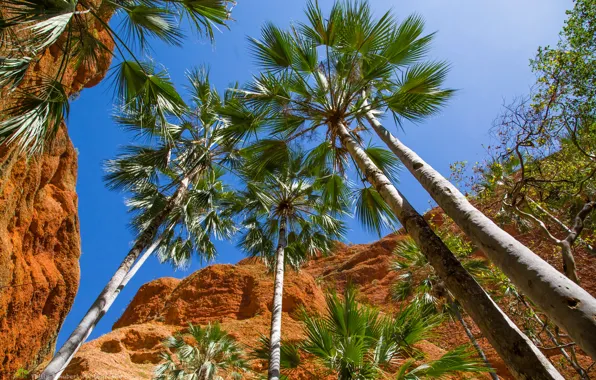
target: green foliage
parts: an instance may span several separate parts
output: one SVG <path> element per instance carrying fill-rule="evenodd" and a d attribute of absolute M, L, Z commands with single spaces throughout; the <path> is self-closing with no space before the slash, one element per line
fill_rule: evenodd
<path fill-rule="evenodd" d="M 344 175 L 350 166 L 349 154 L 338 137 L 338 124 L 346 126 L 354 139 L 362 145 L 362 134 L 367 131 L 364 120 L 369 111 L 381 113 L 389 111 L 399 120 L 421 120 L 437 112 L 445 103 L 453 91 L 442 87 L 449 65 L 439 62 L 424 62 L 425 55 L 433 35 L 423 35 L 424 21 L 418 16 L 409 16 L 400 24 L 390 11 L 375 19 L 370 4 L 366 1 L 335 1 L 328 14 L 324 14 L 316 1 L 308 1 L 306 9 L 307 22 L 294 24 L 286 30 L 269 23 L 262 28 L 260 37 L 250 39 L 252 53 L 257 63 L 263 70 L 241 89 L 234 89 L 238 99 L 220 111 L 230 126 L 228 138 L 245 141 L 267 132 L 288 143 L 309 139 L 319 138 L 307 159 L 308 164 L 325 165 L 334 179 L 330 186 L 337 184 L 338 175 Z M 377 192 L 367 188 L 357 190 L 356 213 L 366 228 L 377 231 L 383 228 L 395 229 L 395 218 Z M 362 146 L 371 161 L 395 183 L 399 164 L 393 154 L 380 148 Z M 367 178 L 358 168 L 354 168 L 359 183 Z M 331 187 L 330 195 L 340 193 Z"/>
<path fill-rule="evenodd" d="M 19 368 L 15 373 L 13 377 L 15 379 L 26 379 L 29 377 L 30 373 L 30 371 L 24 368 Z"/>
<path fill-rule="evenodd" d="M 150 145 L 132 145 L 124 148 L 124 152 L 115 158 L 106 162 L 106 183 L 109 188 L 123 190 L 131 194 L 126 202 L 133 217 L 131 225 L 139 236 L 156 220 L 160 220 L 159 233 L 161 240 L 157 250 L 158 256 L 162 262 L 166 261 L 177 267 L 186 267 L 194 253 L 202 260 L 213 261 L 217 252 L 211 239 L 228 239 L 237 231 L 232 214 L 232 205 L 236 203 L 235 195 L 223 182 L 224 167 L 231 165 L 235 151 L 233 146 L 221 143 L 221 135 L 224 125 L 218 118 L 213 117 L 222 100 L 210 84 L 205 70 L 196 70 L 189 73 L 190 88 L 193 101 L 191 107 L 181 103 L 176 107 L 186 107 L 180 112 L 169 112 L 161 117 L 155 114 L 154 103 L 167 104 L 163 98 L 148 95 L 139 103 L 128 103 L 115 120 L 137 134 L 152 136 Z M 142 85 L 140 91 L 155 94 L 148 86 Z M 135 91 L 140 87 L 133 85 Z"/>
<path fill-rule="evenodd" d="M 393 316 L 383 316 L 376 309 L 360 304 L 356 301 L 356 293 L 353 287 L 347 286 L 342 298 L 333 292 L 326 296 L 327 306 L 325 315 L 309 315 L 303 311 L 303 319 L 307 337 L 301 346 L 303 350 L 314 356 L 329 369 L 336 373 L 338 379 L 366 379 L 379 378 L 398 371 L 398 379 L 406 375 L 408 379 L 423 378 L 435 378 L 458 372 L 487 371 L 463 348 L 459 348 L 446 354 L 439 360 L 427 363 L 412 370 L 410 368 L 414 361 L 406 360 L 407 367 L 398 368 L 396 364 L 399 359 L 407 358 L 416 351 L 411 347 L 416 343 L 430 337 L 432 329 L 440 323 L 442 317 L 429 312 L 428 308 L 419 303 L 412 303 Z"/>
<path fill-rule="evenodd" d="M 463 345 L 445 354 L 440 358 L 413 368 L 415 360 L 411 359 L 407 360 L 399 369 L 396 380 L 440 379 L 455 372 L 473 373 L 478 372 L 487 372 L 486 366 L 479 360 L 474 358 L 472 352 Z"/>
<path fill-rule="evenodd" d="M 61 121 L 68 116 L 69 96 L 72 92 L 63 82 L 67 68 L 97 67 L 99 57 L 115 54 L 120 56 L 121 62 L 118 66 L 115 82 L 119 99 L 125 105 L 142 103 L 154 107 L 154 112 L 162 118 L 167 113 L 177 113 L 184 108 L 182 100 L 170 82 L 164 70 L 156 70 L 151 62 L 140 62 L 135 53 L 137 44 L 145 52 L 154 38 L 178 46 L 184 37 L 178 19 L 185 17 L 189 19 L 198 33 L 213 39 L 213 28 L 219 25 L 225 26 L 229 13 L 227 0 L 138 0 L 110 1 L 110 6 L 121 15 L 121 30 L 117 31 L 102 19 L 106 15 L 93 6 L 74 0 L 46 1 L 15 0 L 2 5 L 3 14 L 0 18 L 0 47 L 11 46 L 3 51 L 7 56 L 0 58 L 0 86 L 8 89 L 11 97 L 0 119 L 0 143 L 16 143 L 21 150 L 32 154 L 42 151 L 46 142 L 52 139 Z M 52 66 L 45 72 L 29 74 L 31 78 L 26 87 L 19 86 L 23 81 L 29 67 L 35 66 L 50 46 L 55 46 L 62 56 L 58 64 Z M 115 52 L 106 46 L 95 25 L 100 25 L 115 43 Z"/>
<path fill-rule="evenodd" d="M 299 367 L 302 363 L 302 358 L 300 352 L 300 344 L 295 342 L 289 342 L 282 340 L 280 348 L 280 366 L 282 371 L 287 375 L 291 374 L 293 370 Z M 253 353 L 255 358 L 263 360 L 269 361 L 270 349 L 270 341 L 269 337 L 261 335 L 259 342 L 259 346 Z"/>
<path fill-rule="evenodd" d="M 364 187 L 357 190 L 355 205 L 356 206 L 355 213 L 356 218 L 360 221 L 364 228 L 372 232 L 376 232 L 380 237 L 383 229 L 394 229 L 398 222 L 394 214 L 389 206 L 382 198 L 380 194 L 372 187 Z"/>
<path fill-rule="evenodd" d="M 161 353 L 163 363 L 156 367 L 154 379 L 159 380 L 224 380 L 218 373 L 223 370 L 235 379 L 242 379 L 242 374 L 248 370 L 248 365 L 244 357 L 244 352 L 240 345 L 217 324 L 210 324 L 204 328 L 190 324 L 186 332 L 169 337 L 164 341 L 164 345 L 168 350 Z"/>
<path fill-rule="evenodd" d="M 285 262 L 294 268 L 298 268 L 305 260 L 315 255 L 328 254 L 333 246 L 333 241 L 344 237 L 345 229 L 344 223 L 340 219 L 345 212 L 346 204 L 342 198 L 343 185 L 338 178 L 330 190 L 328 182 L 317 175 L 317 171 L 305 164 L 306 160 L 304 155 L 287 149 L 284 143 L 277 140 L 262 140 L 244 150 L 245 164 L 240 171 L 246 187 L 238 193 L 238 203 L 235 209 L 236 214 L 241 217 L 244 230 L 238 245 L 250 255 L 261 257 L 271 266 L 275 263 L 275 252 L 281 224 L 285 224 L 287 241 Z"/>
<path fill-rule="evenodd" d="M 410 236 L 398 242 L 393 252 L 395 257 L 391 268 L 400 273 L 391 288 L 391 293 L 395 301 L 404 301 L 413 296 L 413 301 L 428 306 L 439 307 L 441 298 L 449 296 L 447 291 L 422 252 Z M 458 258 L 467 271 L 478 279 L 486 276 L 490 269 L 485 259 L 471 257 L 475 247 L 460 236 L 449 231 L 449 226 L 443 226 L 436 231 L 447 246 Z"/>

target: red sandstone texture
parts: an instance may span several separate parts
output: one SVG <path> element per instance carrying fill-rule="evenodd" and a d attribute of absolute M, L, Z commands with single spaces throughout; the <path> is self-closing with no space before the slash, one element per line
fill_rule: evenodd
<path fill-rule="evenodd" d="M 19 368 L 33 368 L 53 352 L 58 331 L 72 305 L 78 288 L 80 245 L 76 187 L 77 155 L 63 124 L 53 141 L 42 154 L 28 159 L 16 153 L 14 148 L 0 147 L 0 379 L 10 379 Z M 98 67 L 81 66 L 77 69 L 68 66 L 63 82 L 70 94 L 75 94 L 83 88 L 95 85 L 103 78 L 112 58 L 108 54 L 100 57 Z M 56 70 L 61 60 L 60 52 L 51 46 L 44 54 L 40 62 L 30 69 L 23 85 L 30 83 L 41 73 L 49 74 Z M 109 47 L 112 43 L 97 21 L 95 27 L 101 40 Z M 0 106 L 4 107 L 11 102 L 9 95 L 0 91 Z"/>
<path fill-rule="evenodd" d="M 247 347 L 247 351 L 257 346 L 260 335 L 268 335 L 271 313 L 271 305 L 273 290 L 273 277 L 259 261 L 245 260 L 237 265 L 213 265 L 198 271 L 183 280 L 172 278 L 157 279 L 142 286 L 121 317 L 113 326 L 114 330 L 98 339 L 84 345 L 64 374 L 73 378 L 99 378 L 107 375 L 110 379 L 149 379 L 163 349 L 160 341 L 174 332 L 184 330 L 189 323 L 206 325 L 217 321 L 236 339 Z M 297 316 L 298 310 L 303 307 L 310 312 L 322 312 L 325 306 L 324 294 L 312 276 L 305 272 L 288 272 L 285 278 L 282 319 L 284 339 L 295 340 L 304 338 Z M 298 370 L 291 378 L 302 379 L 312 379 L 310 375 Z M 255 360 L 254 369 L 263 368 L 264 363 Z M 312 372 L 321 370 L 313 367 L 308 369 Z"/>

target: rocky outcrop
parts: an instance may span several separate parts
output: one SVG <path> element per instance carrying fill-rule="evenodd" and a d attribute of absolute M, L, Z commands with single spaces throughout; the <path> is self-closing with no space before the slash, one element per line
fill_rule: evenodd
<path fill-rule="evenodd" d="M 262 263 L 254 260 L 245 260 L 237 265 L 213 265 L 198 271 L 183 280 L 168 278 L 157 279 L 142 286 L 121 317 L 113 326 L 114 330 L 98 339 L 84 345 L 64 373 L 71 378 L 101 378 L 108 375 L 110 379 L 150 379 L 153 369 L 160 359 L 159 354 L 163 348 L 160 342 L 170 334 L 185 329 L 189 323 L 206 325 L 217 321 L 237 340 L 248 347 L 256 347 L 261 335 L 267 335 L 269 330 L 273 289 L 273 277 Z M 324 294 L 312 276 L 305 272 L 288 272 L 285 278 L 282 322 L 284 330 L 284 339 L 292 340 L 301 339 L 303 335 L 297 313 L 303 306 L 310 312 L 322 312 L 325 306 Z M 299 372 L 292 378 L 313 378 Z M 253 364 L 260 367 L 264 364 L 257 361 Z"/>
<path fill-rule="evenodd" d="M 262 263 L 253 259 L 246 259 L 235 265 L 212 265 L 196 272 L 185 279 L 163 278 L 152 281 L 142 286 L 120 318 L 113 326 L 113 331 L 83 346 L 64 373 L 69 379 L 107 378 L 114 379 L 151 379 L 153 371 L 161 360 L 160 354 L 163 350 L 162 342 L 166 337 L 184 329 L 189 323 L 205 325 L 216 321 L 249 351 L 257 346 L 260 337 L 269 333 L 273 287 L 273 276 Z M 361 289 L 365 289 L 364 284 L 371 284 L 366 279 L 366 273 L 373 276 L 371 269 L 376 261 L 379 269 L 388 262 L 392 247 L 402 237 L 390 236 L 372 245 L 338 246 L 338 255 L 318 261 L 320 265 L 309 264 L 306 269 L 299 272 L 287 271 L 285 277 L 282 322 L 283 339 L 293 341 L 305 338 L 298 313 L 303 306 L 310 313 L 322 313 L 325 308 L 324 289 L 332 284 L 331 278 L 335 278 L 338 289 L 345 285 L 348 277 L 360 272 Z M 305 365 L 292 373 L 291 380 L 333 380 L 333 376 L 310 358 L 305 358 Z M 416 345 L 430 360 L 440 358 L 446 351 L 434 343 L 423 341 Z M 251 360 L 251 366 L 256 373 L 265 371 L 266 363 L 260 360 Z M 338 261 L 354 263 L 342 269 L 337 269 Z M 370 297 L 374 292 L 372 285 L 369 291 L 363 291 L 361 297 Z M 318 269 L 330 270 L 326 277 L 319 274 Z M 380 294 L 389 294 L 383 286 L 378 286 Z"/>
<path fill-rule="evenodd" d="M 66 127 L 62 124 L 53 141 L 42 154 L 27 159 L 12 147 L 0 147 L 0 378 L 11 378 L 19 368 L 33 368 L 53 352 L 58 331 L 72 305 L 78 288 L 80 245 L 76 187 L 77 155 L 66 131 Z M 104 76 L 110 64 L 111 55 L 100 53 L 97 65 L 82 65 L 76 68 L 72 64 L 67 68 L 63 82 L 70 95 L 98 83 Z M 22 85 L 27 86 L 42 73 L 49 75 L 56 71 L 62 58 L 60 50 L 55 47 L 49 47 L 38 62 L 28 73 Z M 99 39 L 110 48 L 112 42 L 97 20 L 94 26 Z M 10 94 L 0 90 L 0 110 L 12 102 Z"/>

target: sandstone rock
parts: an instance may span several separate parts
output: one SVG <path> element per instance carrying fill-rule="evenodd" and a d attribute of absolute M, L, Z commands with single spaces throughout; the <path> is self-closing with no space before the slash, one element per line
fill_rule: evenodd
<path fill-rule="evenodd" d="M 213 265 L 198 271 L 183 280 L 172 278 L 157 279 L 142 286 L 121 317 L 114 325 L 114 330 L 98 339 L 85 344 L 73 360 L 64 374 L 73 378 L 88 378 L 108 376 L 112 379 L 149 379 L 156 364 L 160 361 L 159 353 L 163 348 L 160 342 L 170 334 L 186 329 L 188 323 L 201 324 L 218 322 L 236 339 L 247 347 L 256 347 L 260 336 L 268 334 L 270 321 L 273 289 L 273 277 L 259 261 L 248 260 L 236 265 Z M 295 272 L 287 271 L 285 279 L 282 322 L 284 329 L 284 339 L 295 340 L 304 338 L 300 323 L 297 319 L 296 311 L 303 306 L 312 312 L 323 312 L 325 305 L 324 295 L 312 276 L 305 272 Z M 295 379 L 310 379 L 310 375 L 303 370 L 296 372 Z M 255 366 L 264 365 L 256 361 Z M 317 368 L 306 368 L 312 372 Z"/>
<path fill-rule="evenodd" d="M 80 246 L 76 188 L 77 154 L 66 132 L 66 128 L 63 124 L 58 131 L 54 141 L 41 155 L 28 159 L 16 152 L 14 147 L 0 147 L 0 378 L 11 378 L 18 369 L 35 367 L 53 352 L 57 333 L 73 303 L 78 286 Z M 99 65 L 91 67 L 83 65 L 76 69 L 73 65 L 67 67 L 63 82 L 70 95 L 97 83 L 104 77 L 111 60 L 109 53 L 99 56 Z M 46 50 L 39 63 L 29 70 L 22 85 L 28 85 L 42 73 L 49 75 L 58 69 L 61 58 L 60 50 L 53 48 Z M 94 25 L 98 38 L 110 48 L 112 42 L 97 20 Z M 12 104 L 11 96 L 0 89 L 0 109 Z M 98 0 L 94 4 L 99 7 L 102 1 Z M 110 14 L 103 13 L 107 21 Z"/>
<path fill-rule="evenodd" d="M 70 379 L 98 378 L 108 375 L 110 379 L 150 379 L 155 366 L 159 361 L 160 341 L 170 334 L 183 330 L 189 322 L 203 325 L 217 321 L 236 339 L 246 347 L 247 353 L 257 346 L 260 336 L 269 334 L 273 285 L 273 276 L 258 260 L 246 259 L 235 265 L 214 265 L 195 272 L 185 279 L 164 278 L 152 281 L 142 286 L 110 333 L 84 345 L 65 372 Z M 386 285 L 370 285 L 376 280 L 380 280 L 383 284 L 391 278 L 386 266 L 395 243 L 404 237 L 393 235 L 371 245 L 348 246 L 340 245 L 335 256 L 318 260 L 299 272 L 286 271 L 283 304 L 282 329 L 283 338 L 290 342 L 305 338 L 296 312 L 303 306 L 310 312 L 322 313 L 325 309 L 325 302 L 322 288 L 312 274 L 316 275 L 319 282 L 329 284 L 334 280 L 338 290 L 342 289 L 350 278 L 357 277 L 362 291 L 360 296 L 386 303 L 388 292 Z M 335 378 L 312 358 L 304 357 L 305 365 L 291 375 L 292 380 L 330 380 Z M 423 341 L 416 346 L 425 353 L 430 361 L 439 358 L 446 350 L 431 342 Z M 263 360 L 252 360 L 251 365 L 253 370 L 262 372 L 267 366 Z M 374 296 L 377 291 L 383 296 Z"/>

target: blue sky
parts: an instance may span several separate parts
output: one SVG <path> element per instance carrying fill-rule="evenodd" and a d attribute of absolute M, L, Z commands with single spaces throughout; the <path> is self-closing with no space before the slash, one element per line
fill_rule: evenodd
<path fill-rule="evenodd" d="M 535 78 L 527 65 L 539 46 L 555 43 L 565 17 L 564 11 L 572 6 L 571 0 L 512 0 L 490 1 L 466 0 L 371 0 L 372 7 L 379 15 L 392 7 L 399 18 L 415 13 L 422 15 L 427 21 L 427 31 L 438 31 L 430 57 L 447 61 L 453 66 L 446 85 L 460 91 L 441 114 L 421 124 L 405 124 L 405 133 L 395 130 L 402 140 L 444 175 L 449 175 L 449 164 L 458 161 L 476 162 L 484 157 L 483 144 L 489 144 L 488 130 L 505 100 L 528 93 Z M 102 181 L 104 161 L 115 156 L 120 148 L 129 142 L 130 136 L 111 122 L 112 106 L 112 92 L 109 79 L 94 88 L 84 90 L 79 98 L 73 102 L 68 123 L 71 138 L 79 153 L 78 182 L 77 186 L 82 245 L 80 286 L 74 305 L 63 326 L 58 338 L 58 347 L 64 342 L 116 269 L 131 246 L 133 237 L 127 225 L 129 219 L 123 202 L 124 194 L 106 190 Z M 247 36 L 258 36 L 262 23 L 272 21 L 281 27 L 303 19 L 304 1 L 238 0 L 229 29 L 216 34 L 216 42 L 214 46 L 191 35 L 180 48 L 155 44 L 151 56 L 166 67 L 177 85 L 183 88 L 185 71 L 198 65 L 209 65 L 212 81 L 221 91 L 235 81 L 244 82 L 258 71 L 248 51 Z M 109 331 L 141 285 L 151 280 L 166 276 L 185 277 L 202 266 L 196 261 L 185 271 L 176 271 L 152 257 L 127 286 L 91 335 L 93 339 Z M 420 212 L 428 210 L 430 198 L 408 173 L 403 172 L 399 188 Z M 235 263 L 245 256 L 230 242 L 218 242 L 219 263 Z M 377 237 L 364 232 L 351 221 L 350 243 L 373 242 Z M 332 0 L 319 0 L 323 8 L 329 9 Z M 394 127 L 388 118 L 385 123 Z"/>

